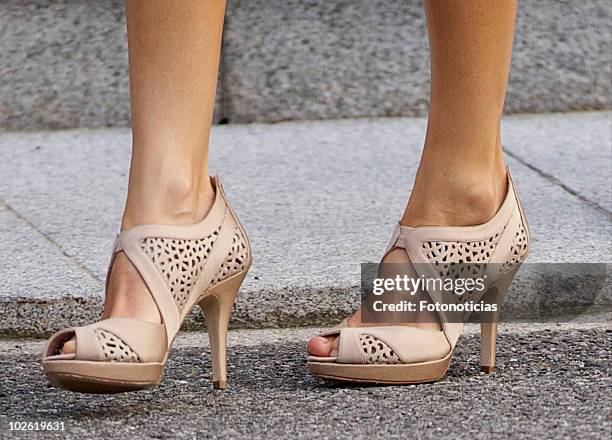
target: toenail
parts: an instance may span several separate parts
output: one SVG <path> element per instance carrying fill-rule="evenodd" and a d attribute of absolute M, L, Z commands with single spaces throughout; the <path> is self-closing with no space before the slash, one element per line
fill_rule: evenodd
<path fill-rule="evenodd" d="M 327 338 L 320 336 L 316 336 L 315 339 L 319 342 L 323 344 L 328 344 L 329 342 Z"/>

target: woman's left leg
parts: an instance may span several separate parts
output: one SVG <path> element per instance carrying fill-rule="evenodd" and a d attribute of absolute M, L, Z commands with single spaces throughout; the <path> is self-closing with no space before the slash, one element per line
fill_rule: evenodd
<path fill-rule="evenodd" d="M 511 57 L 516 11 L 516 0 L 488 0 L 452 1 L 426 0 L 425 5 L 430 43 L 431 63 L 431 89 L 429 117 L 426 141 L 413 190 L 401 221 L 403 226 L 470 226 L 486 222 L 495 215 L 506 195 L 506 176 L 500 137 L 500 127 Z M 314 356 L 327 356 L 338 347 L 338 337 L 315 336 L 309 341 L 308 350 Z M 436 316 L 421 316 L 418 322 L 406 325 L 435 330 L 441 329 Z M 396 248 L 383 258 L 383 263 L 404 263 L 408 262 L 405 250 Z M 355 327 L 368 325 L 361 323 L 361 314 L 358 310 L 349 320 L 349 325 Z"/>

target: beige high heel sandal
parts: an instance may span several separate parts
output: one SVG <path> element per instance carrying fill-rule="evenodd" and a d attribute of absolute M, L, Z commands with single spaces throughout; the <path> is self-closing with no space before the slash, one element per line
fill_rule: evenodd
<path fill-rule="evenodd" d="M 457 340 L 463 332 L 463 323 L 450 320 L 445 313 L 439 313 L 442 331 L 434 331 L 411 327 L 391 326 L 369 327 L 348 327 L 346 320 L 338 326 L 320 334 L 320 336 L 339 336 L 339 346 L 337 356 L 324 357 L 308 356 L 308 367 L 311 373 L 322 378 L 344 381 L 396 384 L 407 384 L 436 381 L 444 377 L 448 369 Z M 435 278 L 441 266 L 465 263 L 468 255 L 470 263 L 485 264 L 488 283 L 479 298 L 475 296 L 474 301 L 484 300 L 500 305 L 518 268 L 527 256 L 530 237 L 528 226 L 511 178 L 508 171 L 508 188 L 505 200 L 495 216 L 484 224 L 471 227 L 406 227 L 398 225 L 388 246 L 386 254 L 397 248 L 403 249 L 417 274 Z M 496 312 L 481 313 L 481 347 L 480 364 L 483 371 L 489 373 L 495 370 L 496 337 L 499 306 Z M 442 293 L 435 291 L 427 291 L 434 302 L 442 303 Z"/>
<path fill-rule="evenodd" d="M 53 385 L 73 391 L 93 393 L 113 393 L 147 388 L 160 382 L 171 346 L 185 318 L 198 303 L 206 318 L 212 355 L 213 377 L 214 388 L 223 389 L 227 387 L 226 368 L 227 330 L 231 311 L 236 295 L 252 261 L 250 245 L 245 232 L 228 203 L 218 177 L 212 177 L 211 181 L 215 192 L 215 199 L 206 217 L 199 223 L 187 226 L 155 225 L 141 225 L 121 232 L 116 238 L 109 268 L 109 275 L 117 252 L 124 252 L 144 280 L 158 308 L 163 324 L 157 324 L 129 318 L 110 318 L 85 326 L 61 330 L 50 338 L 44 351 L 42 363 L 45 375 Z M 76 354 L 60 354 L 61 346 L 72 337 L 76 337 Z"/>

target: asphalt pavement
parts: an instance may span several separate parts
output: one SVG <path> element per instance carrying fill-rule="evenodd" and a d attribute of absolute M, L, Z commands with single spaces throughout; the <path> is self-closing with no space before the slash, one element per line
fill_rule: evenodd
<path fill-rule="evenodd" d="M 40 340 L 0 340 L 0 437 L 88 439 L 113 438 L 153 439 L 182 438 L 274 439 L 279 438 L 320 439 L 359 439 L 363 438 L 484 439 L 510 438 L 549 439 L 607 439 L 612 429 L 611 368 L 611 333 L 608 316 L 600 316 L 594 323 L 502 324 L 498 344 L 498 371 L 490 376 L 481 372 L 478 365 L 478 337 L 475 326 L 470 325 L 466 335 L 460 339 L 447 377 L 438 383 L 406 386 L 356 386 L 323 381 L 309 375 L 306 369 L 304 350 L 305 342 L 317 329 L 245 330 L 231 332 L 229 355 L 229 390 L 214 392 L 211 385 L 210 358 L 206 334 L 195 332 L 182 333 L 168 363 L 163 384 L 150 390 L 118 395 L 83 395 L 55 389 L 46 384 L 39 365 Z M 22 434 L 8 431 L 10 421 L 64 421 L 65 431 Z"/>

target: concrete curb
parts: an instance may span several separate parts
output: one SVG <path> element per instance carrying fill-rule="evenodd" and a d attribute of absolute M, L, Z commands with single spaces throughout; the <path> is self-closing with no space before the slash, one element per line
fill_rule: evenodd
<path fill-rule="evenodd" d="M 378 260 L 406 200 L 419 158 L 425 119 L 384 119 L 217 126 L 212 136 L 212 170 L 220 170 L 229 195 L 253 242 L 255 260 L 235 308 L 233 327 L 278 327 L 332 324 L 347 315 L 358 303 L 359 263 Z M 109 248 L 119 222 L 129 162 L 130 132 L 125 129 L 0 134 L 0 235 L 0 256 L 5 263 L 0 281 L 0 334 L 17 336 L 46 334 L 59 328 L 93 321 L 99 313 Z M 530 263 L 611 263 L 611 213 L 605 209 L 610 179 L 612 121 L 608 112 L 509 117 L 503 122 L 509 162 L 534 235 Z M 546 279 L 527 271 L 521 274 L 504 308 L 509 316 L 583 313 L 607 309 L 611 302 L 609 281 L 598 296 L 588 295 L 569 273 Z M 593 178 L 576 185 L 560 159 L 570 138 L 575 155 L 571 160 L 575 174 Z M 537 145 L 542 155 L 530 154 L 531 145 Z M 195 316 L 187 326 L 195 329 L 200 323 Z"/>

